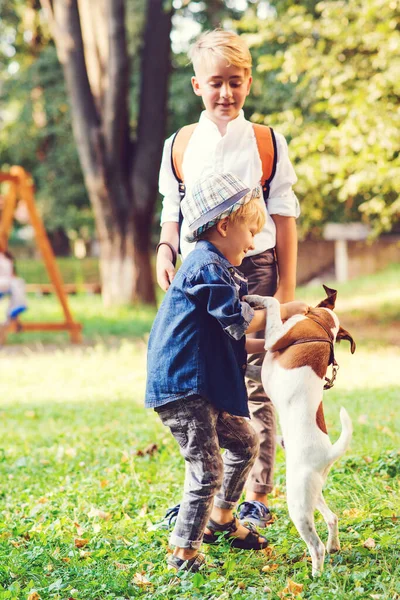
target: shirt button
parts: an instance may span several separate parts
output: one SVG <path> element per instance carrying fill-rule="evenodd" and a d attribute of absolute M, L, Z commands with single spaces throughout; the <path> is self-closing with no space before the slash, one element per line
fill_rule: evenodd
<path fill-rule="evenodd" d="M 242 369 L 245 370 L 246 370 L 247 366 L 247 364 L 243 364 L 245 365 L 242 365 Z"/>

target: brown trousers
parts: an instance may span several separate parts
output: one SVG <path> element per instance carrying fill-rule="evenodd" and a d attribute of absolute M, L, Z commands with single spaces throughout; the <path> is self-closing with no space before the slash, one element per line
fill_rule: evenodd
<path fill-rule="evenodd" d="M 247 388 L 249 400 L 249 408 L 251 416 L 251 423 L 258 436 L 260 444 L 260 452 L 248 477 L 245 489 L 257 493 L 264 494 L 271 493 L 273 486 L 273 476 L 276 447 L 276 420 L 274 407 L 264 391 L 262 385 L 255 382 L 247 381 Z M 245 258 L 239 268 L 248 280 L 248 286 L 249 294 L 256 294 L 264 296 L 273 296 L 277 289 L 277 266 L 274 249 L 271 249 L 257 255 Z M 248 364 L 261 365 L 265 354 L 264 352 L 259 354 L 248 354 Z M 248 336 L 256 338 L 264 338 L 265 332 L 261 331 Z"/>

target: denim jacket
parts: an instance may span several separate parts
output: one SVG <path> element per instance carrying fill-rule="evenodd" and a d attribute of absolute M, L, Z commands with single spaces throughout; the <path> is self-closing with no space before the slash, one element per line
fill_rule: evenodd
<path fill-rule="evenodd" d="M 147 368 L 146 407 L 156 408 L 173 401 L 198 394 L 205 398 L 218 409 L 240 416 L 249 416 L 244 378 L 247 356 L 245 348 L 245 333 L 254 315 L 253 309 L 239 298 L 247 293 L 247 281 L 209 241 L 201 240 L 180 267 L 165 296 L 151 330 L 148 347 Z"/>

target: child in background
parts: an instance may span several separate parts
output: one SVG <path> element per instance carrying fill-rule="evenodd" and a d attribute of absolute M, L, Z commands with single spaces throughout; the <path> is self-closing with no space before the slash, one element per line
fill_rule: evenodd
<path fill-rule="evenodd" d="M 7 295 L 9 296 L 9 303 L 7 313 L 7 320 L 14 319 L 22 312 L 26 310 L 27 308 L 25 289 L 25 283 L 23 279 L 16 276 L 16 272 L 15 268 L 14 259 L 11 253 L 7 251 L 0 251 L 0 296 Z"/>
<path fill-rule="evenodd" d="M 175 547 L 174 554 L 168 557 L 169 568 L 198 570 L 205 560 L 199 551 L 202 542 L 213 544 L 218 542 L 220 533 L 236 548 L 259 550 L 268 546 L 266 538 L 238 522 L 233 513 L 258 452 L 259 445 L 257 435 L 246 418 L 249 414 L 244 376 L 246 367 L 245 333 L 265 330 L 266 310 L 255 311 L 246 303 L 247 281 L 237 270 L 248 252 L 254 249 L 254 237 L 264 226 L 265 214 L 260 186 L 251 190 L 234 174 L 226 173 L 202 177 L 182 200 L 182 210 L 188 225 L 187 240 L 198 242 L 175 276 L 165 296 L 153 325 L 149 340 L 147 370 L 146 406 L 155 409 L 164 425 L 169 427 L 186 462 L 186 472 L 183 499 L 170 541 Z M 282 319 L 294 314 L 306 312 L 308 307 L 303 302 L 290 302 L 281 306 Z M 220 448 L 226 449 L 221 457 Z"/>

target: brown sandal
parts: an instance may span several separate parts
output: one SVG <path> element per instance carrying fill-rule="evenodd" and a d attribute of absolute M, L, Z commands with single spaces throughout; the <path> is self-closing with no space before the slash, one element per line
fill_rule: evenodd
<path fill-rule="evenodd" d="M 265 537 L 260 535 L 250 526 L 244 527 L 250 531 L 245 538 L 241 539 L 236 537 L 232 537 L 232 534 L 237 531 L 237 519 L 233 518 L 230 522 L 223 524 L 219 524 L 211 519 L 207 522 L 207 527 L 211 532 L 210 534 L 204 533 L 203 542 L 209 544 L 216 544 L 222 539 L 226 539 L 233 548 L 259 550 L 266 548 L 269 542 Z M 259 538 L 263 539 L 260 543 Z M 222 535 L 218 535 L 219 532 Z"/>

